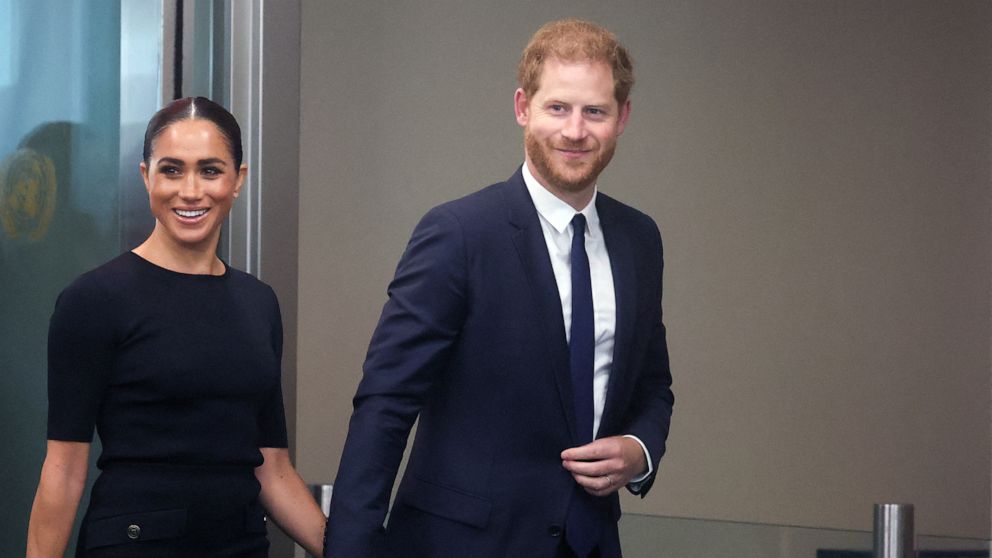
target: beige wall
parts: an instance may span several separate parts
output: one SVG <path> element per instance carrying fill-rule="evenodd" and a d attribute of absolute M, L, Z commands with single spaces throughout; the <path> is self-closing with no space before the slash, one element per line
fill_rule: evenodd
<path fill-rule="evenodd" d="M 634 52 L 637 73 L 632 120 L 600 188 L 656 217 L 666 241 L 665 305 L 677 399 L 669 452 L 651 496 L 625 502 L 626 510 L 652 514 L 869 530 L 873 501 L 915 502 L 919 532 L 989 538 L 992 422 L 990 165 L 992 66 L 992 5 L 986 2 L 798 2 L 636 1 L 609 5 L 589 1 L 413 2 L 305 0 L 302 5 L 299 315 L 296 461 L 307 480 L 333 481 L 364 353 L 396 262 L 416 221 L 430 206 L 508 177 L 523 158 L 520 132 L 511 116 L 515 63 L 521 47 L 540 22 L 569 14 L 594 19 L 613 29 Z"/>

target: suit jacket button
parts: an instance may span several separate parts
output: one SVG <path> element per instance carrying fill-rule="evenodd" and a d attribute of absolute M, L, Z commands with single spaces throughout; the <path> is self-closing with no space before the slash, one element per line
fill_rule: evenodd
<path fill-rule="evenodd" d="M 560 537 L 563 531 L 561 526 L 553 525 L 548 528 L 548 534 L 553 537 Z"/>
<path fill-rule="evenodd" d="M 127 534 L 128 538 L 134 540 L 139 538 L 141 530 L 140 525 L 132 524 L 127 527 Z"/>

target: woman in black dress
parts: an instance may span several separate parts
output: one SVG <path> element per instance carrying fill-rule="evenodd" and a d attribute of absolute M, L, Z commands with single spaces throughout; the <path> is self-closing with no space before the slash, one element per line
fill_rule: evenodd
<path fill-rule="evenodd" d="M 32 557 L 63 556 L 87 476 L 88 456 L 95 427 L 104 448 L 97 464 L 102 471 L 94 486 L 77 542 L 77 557 L 267 557 L 266 515 L 311 553 L 321 555 L 324 517 L 289 460 L 280 378 L 282 326 L 274 291 L 253 277 L 231 268 L 216 256 L 221 227 L 245 179 L 240 130 L 233 116 L 221 106 L 200 97 L 176 100 L 157 113 L 148 124 L 140 167 L 156 222 L 153 232 L 142 245 L 77 278 L 59 297 L 50 323 L 48 448 L 30 520 L 27 556 Z"/>

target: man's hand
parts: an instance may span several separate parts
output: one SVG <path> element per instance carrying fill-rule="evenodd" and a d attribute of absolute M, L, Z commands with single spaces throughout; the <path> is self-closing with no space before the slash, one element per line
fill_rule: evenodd
<path fill-rule="evenodd" d="M 644 452 L 640 444 L 632 438 L 620 436 L 615 436 L 595 440 L 589 444 L 564 450 L 561 455 L 565 469 L 572 473 L 574 480 L 589 493 L 596 496 L 606 496 L 618 490 L 631 480 L 646 473 L 648 468 Z"/>

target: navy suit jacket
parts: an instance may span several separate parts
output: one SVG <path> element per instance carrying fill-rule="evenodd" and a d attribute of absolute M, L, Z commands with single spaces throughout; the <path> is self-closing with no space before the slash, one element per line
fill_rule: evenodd
<path fill-rule="evenodd" d="M 416 227 L 388 290 L 389 297 L 370 344 L 333 493 L 328 529 L 327 555 L 339 558 L 372 556 L 449 557 L 555 556 L 575 482 L 561 464 L 560 451 L 577 445 L 566 338 L 559 295 L 539 217 L 518 170 L 509 180 L 430 210 Z M 673 403 L 665 329 L 662 322 L 662 246 L 657 227 L 649 217 L 600 193 L 596 201 L 614 278 L 617 308 L 613 365 L 598 437 L 632 434 L 644 442 L 656 467 L 665 450 Z M 616 521 L 620 513 L 617 494 L 600 500 L 611 512 L 602 545 L 604 557 L 619 555 Z M 419 416 L 416 434 L 388 522 L 383 529 L 391 492 L 411 429 Z M 653 478 L 639 492 L 646 493 Z"/>

